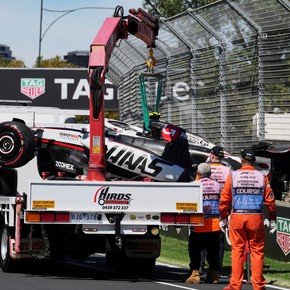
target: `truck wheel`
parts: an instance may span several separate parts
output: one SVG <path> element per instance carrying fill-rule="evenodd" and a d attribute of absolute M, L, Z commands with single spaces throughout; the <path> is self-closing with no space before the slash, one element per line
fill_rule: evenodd
<path fill-rule="evenodd" d="M 15 266 L 15 262 L 10 256 L 10 239 L 11 235 L 9 232 L 9 231 L 8 227 L 3 225 L 1 229 L 1 247 L 0 249 L 1 255 L 0 259 L 2 271 L 5 272 L 12 272 Z"/>
<path fill-rule="evenodd" d="M 22 166 L 29 162 L 34 156 L 35 146 L 35 142 L 34 137 L 32 132 L 24 123 L 13 121 L 9 122 L 4 122 L 0 124 L 0 166 L 15 168 Z"/>

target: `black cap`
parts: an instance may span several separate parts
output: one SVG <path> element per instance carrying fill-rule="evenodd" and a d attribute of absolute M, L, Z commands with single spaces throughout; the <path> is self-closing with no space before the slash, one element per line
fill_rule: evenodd
<path fill-rule="evenodd" d="M 211 150 L 211 153 L 214 154 L 214 155 L 219 157 L 222 158 L 224 157 L 224 151 L 222 147 L 218 146 L 214 146 Z"/>
<path fill-rule="evenodd" d="M 251 149 L 242 149 L 241 154 L 242 159 L 243 159 L 247 161 L 255 161 L 256 157 L 255 159 L 255 152 Z"/>

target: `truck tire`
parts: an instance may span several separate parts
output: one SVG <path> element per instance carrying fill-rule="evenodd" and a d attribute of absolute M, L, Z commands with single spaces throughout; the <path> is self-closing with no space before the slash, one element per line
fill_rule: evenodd
<path fill-rule="evenodd" d="M 1 241 L 1 245 L 0 252 L 1 253 L 0 258 L 1 267 L 3 272 L 12 272 L 15 268 L 15 261 L 11 258 L 10 253 L 10 241 L 11 235 L 8 227 L 4 225 L 2 225 L 0 232 Z"/>
<path fill-rule="evenodd" d="M 34 156 L 35 148 L 35 143 L 34 136 L 32 132 L 24 123 L 15 121 L 11 121 L 9 122 L 4 122 L 0 124 L 0 166 L 6 167 L 15 168 L 22 166 L 29 162 Z"/>

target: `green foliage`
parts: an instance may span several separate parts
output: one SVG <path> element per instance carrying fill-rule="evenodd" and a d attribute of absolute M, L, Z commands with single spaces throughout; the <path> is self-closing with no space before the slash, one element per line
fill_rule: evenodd
<path fill-rule="evenodd" d="M 289 82 L 287 83 L 278 83 L 266 84 L 264 89 L 265 97 L 265 112 L 270 112 L 271 114 L 274 110 L 274 108 L 278 108 L 280 109 L 280 113 L 289 113 L 290 109 L 290 89 Z"/>
<path fill-rule="evenodd" d="M 180 240 L 161 235 L 161 254 L 158 260 L 162 262 L 166 262 L 172 264 L 184 267 L 188 267 L 189 262 L 188 249 L 188 242 L 184 240 Z"/>
<path fill-rule="evenodd" d="M 105 117 L 108 118 L 112 119 L 119 120 L 119 111 L 115 111 L 109 110 L 111 111 L 105 111 Z"/>
<path fill-rule="evenodd" d="M 0 57 L 0 67 L 5 67 L 24 68 L 26 67 L 24 62 L 21 60 L 16 59 L 10 60 L 5 59 Z"/>
<path fill-rule="evenodd" d="M 167 18 L 183 12 L 187 10 L 189 8 L 197 8 L 205 5 L 211 3 L 216 2 L 213 0 L 162 0 L 144 0 L 143 5 L 143 6 L 150 14 Z"/>
<path fill-rule="evenodd" d="M 80 67 L 73 64 L 66 61 L 67 60 L 62 60 L 60 56 L 55 56 L 55 57 L 48 59 L 42 59 L 41 57 L 40 63 L 40 67 L 49 68 L 75 68 Z M 34 66 L 34 67 L 38 67 L 38 60 L 37 60 Z"/>
<path fill-rule="evenodd" d="M 119 120 L 119 111 L 115 111 L 111 110 L 109 111 L 105 111 L 105 118 L 113 119 L 118 120 Z M 88 124 L 89 122 L 89 116 L 87 115 L 76 115 L 75 118 L 76 116 L 77 123 L 84 124 Z"/>
<path fill-rule="evenodd" d="M 75 118 L 76 118 L 76 122 L 80 124 L 88 124 L 89 122 L 89 116 L 85 115 L 76 115 Z"/>

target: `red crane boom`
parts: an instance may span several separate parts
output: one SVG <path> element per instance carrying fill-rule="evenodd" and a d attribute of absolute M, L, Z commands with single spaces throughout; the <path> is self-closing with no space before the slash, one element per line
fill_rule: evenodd
<path fill-rule="evenodd" d="M 90 47 L 90 54 L 89 59 L 88 74 L 90 90 L 90 148 L 89 167 L 87 176 L 87 180 L 92 180 L 103 181 L 106 179 L 105 174 L 106 165 L 105 156 L 106 152 L 105 143 L 104 116 L 104 90 L 105 76 L 108 69 L 108 64 L 111 54 L 119 39 L 126 39 L 129 33 L 140 39 L 146 43 L 148 47 L 154 47 L 159 27 L 158 20 L 140 8 L 138 10 L 132 9 L 128 11 L 132 14 L 125 17 L 123 15 L 123 7 L 118 6 L 115 11 L 114 16 L 106 19 L 94 39 Z"/>

